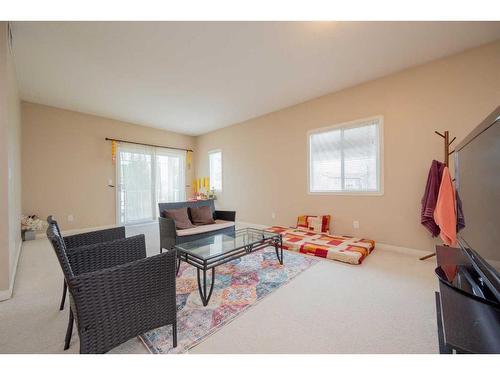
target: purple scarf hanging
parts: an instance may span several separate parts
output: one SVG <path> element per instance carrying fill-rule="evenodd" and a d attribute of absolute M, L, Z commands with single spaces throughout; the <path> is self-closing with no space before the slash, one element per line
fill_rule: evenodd
<path fill-rule="evenodd" d="M 435 160 L 433 160 L 429 172 L 425 192 L 421 201 L 422 205 L 421 214 L 421 224 L 425 226 L 434 237 L 438 236 L 440 232 L 439 226 L 434 222 L 434 211 L 436 206 L 440 185 L 445 164 Z"/>

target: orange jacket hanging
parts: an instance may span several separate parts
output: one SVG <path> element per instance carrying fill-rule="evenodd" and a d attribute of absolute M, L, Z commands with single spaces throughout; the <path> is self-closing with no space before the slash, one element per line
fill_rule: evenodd
<path fill-rule="evenodd" d="M 448 167 L 444 167 L 443 173 L 439 190 L 438 197 L 434 214 L 434 219 L 440 230 L 440 236 L 445 245 L 454 246 L 456 243 L 456 224 L 455 199 L 455 192 Z"/>

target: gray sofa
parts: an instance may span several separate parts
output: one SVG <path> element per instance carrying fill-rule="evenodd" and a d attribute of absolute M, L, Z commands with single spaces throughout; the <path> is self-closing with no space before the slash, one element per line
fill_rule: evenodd
<path fill-rule="evenodd" d="M 164 249 L 169 250 L 175 245 L 207 237 L 215 234 L 224 233 L 230 234 L 235 232 L 235 221 L 236 211 L 223 211 L 215 210 L 214 200 L 205 200 L 203 201 L 173 202 L 171 203 L 158 203 L 160 215 L 159 220 L 160 242 L 160 254 Z M 170 209 L 176 209 L 186 207 L 200 207 L 202 206 L 209 206 L 213 213 L 214 220 L 216 220 L 215 224 L 204 225 L 193 228 L 180 230 L 176 229 L 175 222 L 173 219 L 164 216 L 164 211 Z"/>

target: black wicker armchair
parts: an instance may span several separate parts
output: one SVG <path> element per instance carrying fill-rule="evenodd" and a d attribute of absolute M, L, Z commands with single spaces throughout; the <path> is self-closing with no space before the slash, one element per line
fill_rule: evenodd
<path fill-rule="evenodd" d="M 122 226 L 113 228 L 95 231 L 67 236 L 63 237 L 58 226 L 57 221 L 55 221 L 51 215 L 47 219 L 48 224 L 54 224 L 58 233 L 63 239 L 66 247 L 66 251 L 70 252 L 82 246 L 86 246 L 106 242 L 125 238 L 125 227 Z M 63 281 L 63 292 L 59 309 L 62 310 L 64 309 L 67 292 L 67 285 L 65 281 Z"/>
<path fill-rule="evenodd" d="M 175 270 L 175 251 L 170 251 L 151 257 L 146 257 L 145 237 L 141 235 L 109 242 L 81 247 L 69 252 L 55 222 L 51 221 L 47 229 L 47 235 L 53 247 L 63 271 L 70 295 L 70 319 L 66 336 L 65 349 L 69 347 L 73 324 L 75 318 L 80 339 L 80 353 L 103 353 L 140 334 L 161 326 L 172 324 L 173 332 L 173 346 L 177 346 Z"/>

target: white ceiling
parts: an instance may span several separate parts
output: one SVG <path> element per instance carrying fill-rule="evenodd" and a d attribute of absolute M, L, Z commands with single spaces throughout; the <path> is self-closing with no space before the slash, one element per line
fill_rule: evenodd
<path fill-rule="evenodd" d="M 22 99 L 29 101 L 193 135 L 197 135 L 255 117 L 344 88 L 500 38 L 500 22 L 13 22 L 13 32 L 15 61 Z"/>

